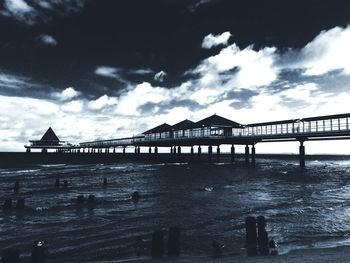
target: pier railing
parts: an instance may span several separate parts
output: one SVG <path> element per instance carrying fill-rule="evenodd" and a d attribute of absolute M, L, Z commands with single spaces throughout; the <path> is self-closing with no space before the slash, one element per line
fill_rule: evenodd
<path fill-rule="evenodd" d="M 133 145 L 137 143 L 138 142 L 143 141 L 144 137 L 145 136 L 132 136 L 134 137 L 121 138 L 117 139 L 103 140 L 87 142 L 80 143 L 79 146 L 82 147 L 94 147 L 98 148 L 109 147 L 115 147 L 129 145 Z"/>

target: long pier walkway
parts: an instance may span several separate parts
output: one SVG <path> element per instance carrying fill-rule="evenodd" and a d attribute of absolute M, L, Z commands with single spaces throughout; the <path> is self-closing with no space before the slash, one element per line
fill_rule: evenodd
<path fill-rule="evenodd" d="M 280 142 L 297 141 L 300 143 L 299 148 L 299 156 L 300 166 L 305 166 L 305 141 L 326 140 L 337 140 L 350 139 L 350 113 L 342 114 L 322 116 L 307 118 L 258 123 L 243 125 L 224 118 L 217 115 L 214 115 L 200 121 L 196 122 L 185 120 L 174 125 L 163 124 L 143 133 L 142 135 L 124 138 L 86 142 L 79 143 L 78 145 L 64 144 L 51 144 L 47 145 L 39 141 L 35 141 L 29 146 L 25 146 L 30 153 L 30 149 L 40 149 L 45 152 L 49 149 L 54 149 L 59 152 L 107 153 L 116 152 L 116 148 L 122 148 L 123 153 L 126 153 L 126 147 L 134 147 L 135 154 L 140 154 L 140 147 L 148 147 L 149 154 L 158 154 L 158 147 L 170 147 L 169 152 L 173 154 L 181 154 L 181 147 L 190 147 L 190 152 L 191 156 L 196 154 L 200 160 L 203 147 L 208 147 L 209 160 L 212 159 L 213 151 L 213 147 L 216 147 L 216 154 L 219 159 L 221 145 L 231 145 L 231 160 L 234 161 L 235 157 L 235 145 L 245 145 L 245 158 L 246 162 L 255 162 L 255 146 L 257 143 L 270 142 Z"/>

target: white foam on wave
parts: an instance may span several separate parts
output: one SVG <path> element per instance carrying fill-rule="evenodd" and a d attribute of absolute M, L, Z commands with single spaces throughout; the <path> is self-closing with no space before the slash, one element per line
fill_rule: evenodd
<path fill-rule="evenodd" d="M 40 167 L 50 168 L 51 167 L 57 167 L 66 166 L 66 164 L 39 164 Z"/>

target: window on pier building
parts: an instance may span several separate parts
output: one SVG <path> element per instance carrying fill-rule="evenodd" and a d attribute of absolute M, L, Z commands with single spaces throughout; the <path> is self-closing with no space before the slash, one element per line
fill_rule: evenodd
<path fill-rule="evenodd" d="M 233 128 L 232 131 L 232 135 L 235 136 L 242 136 L 243 135 L 244 129 L 240 128 Z"/>

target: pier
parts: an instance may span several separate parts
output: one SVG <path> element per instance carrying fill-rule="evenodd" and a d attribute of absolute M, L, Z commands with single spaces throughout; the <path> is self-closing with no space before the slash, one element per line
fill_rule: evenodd
<path fill-rule="evenodd" d="M 220 147 L 223 145 L 230 145 L 231 149 L 230 154 L 232 163 L 235 159 L 235 145 L 241 145 L 245 146 L 244 156 L 246 163 L 255 163 L 256 157 L 256 151 L 255 147 L 257 143 L 272 142 L 299 142 L 299 162 L 301 167 L 305 167 L 305 147 L 304 143 L 307 141 L 338 140 L 350 139 L 350 131 L 349 127 L 350 113 L 342 114 L 312 117 L 308 118 L 283 120 L 277 121 L 248 124 L 243 125 L 215 114 L 202 120 L 195 122 L 189 120 L 185 120 L 173 125 L 165 123 L 144 132 L 140 135 L 125 138 L 121 138 L 84 142 L 74 145 L 65 142 L 61 142 L 50 128 L 40 141 L 30 141 L 30 145 L 26 145 L 27 152 L 38 149 L 45 153 L 49 150 L 53 150 L 60 153 L 86 153 L 95 154 L 116 153 L 116 149 L 121 148 L 123 153 L 126 154 L 126 147 L 133 148 L 133 152 L 137 155 L 141 153 L 141 148 L 147 148 L 150 155 L 158 155 L 159 147 L 167 147 L 171 156 L 177 156 L 181 155 L 183 151 L 183 147 L 188 147 L 191 160 L 200 160 L 202 155 L 202 148 L 207 147 L 209 161 L 219 160 L 221 152 Z"/>

